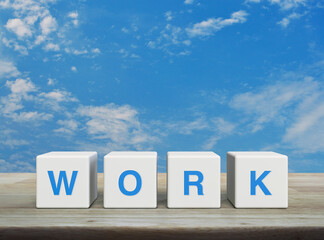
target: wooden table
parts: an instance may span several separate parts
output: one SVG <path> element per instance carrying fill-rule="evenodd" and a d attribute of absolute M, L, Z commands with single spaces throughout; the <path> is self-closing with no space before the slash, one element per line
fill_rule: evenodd
<path fill-rule="evenodd" d="M 222 174 L 222 205 L 220 209 L 166 209 L 166 174 L 159 174 L 158 209 L 103 209 L 103 174 L 99 174 L 99 197 L 89 209 L 36 209 L 35 204 L 35 174 L 15 173 L 13 174 L 0 174 L 0 239 L 18 238 L 31 239 L 115 239 L 197 239 L 245 239 L 273 239 L 277 238 L 294 239 L 324 239 L 324 174 L 301 174 L 295 173 L 289 174 L 289 209 L 235 209 L 226 198 L 226 174 Z"/>

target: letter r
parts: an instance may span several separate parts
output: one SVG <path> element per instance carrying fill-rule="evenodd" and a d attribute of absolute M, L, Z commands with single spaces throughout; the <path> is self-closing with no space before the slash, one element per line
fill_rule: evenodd
<path fill-rule="evenodd" d="M 203 192 L 203 187 L 201 183 L 202 183 L 203 179 L 204 178 L 202 173 L 199 171 L 184 171 L 184 195 L 189 195 L 189 187 L 191 186 L 195 186 L 197 187 L 198 195 L 204 195 Z M 191 175 L 195 175 L 199 178 L 198 179 L 197 181 L 190 181 L 189 179 Z"/>

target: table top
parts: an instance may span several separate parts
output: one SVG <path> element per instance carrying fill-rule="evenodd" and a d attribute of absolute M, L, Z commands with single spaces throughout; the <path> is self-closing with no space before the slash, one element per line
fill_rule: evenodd
<path fill-rule="evenodd" d="M 158 208 L 154 209 L 103 209 L 103 174 L 98 174 L 98 198 L 89 209 L 36 209 L 36 174 L 30 173 L 1 173 L 0 178 L 0 233 L 11 228 L 38 229 L 46 229 L 63 227 L 67 228 L 100 230 L 101 229 L 123 229 L 123 233 L 128 232 L 124 229 L 132 229 L 133 233 L 143 231 L 181 231 L 189 233 L 193 231 L 200 232 L 226 231 L 226 229 L 237 229 L 241 231 L 248 231 L 252 229 L 259 231 L 269 229 L 320 229 L 324 234 L 324 173 L 305 174 L 301 173 L 289 173 L 289 209 L 235 209 L 227 199 L 226 192 L 226 174 L 222 174 L 221 178 L 222 200 L 220 209 L 167 209 L 166 204 L 166 174 L 162 173 L 158 174 Z"/>

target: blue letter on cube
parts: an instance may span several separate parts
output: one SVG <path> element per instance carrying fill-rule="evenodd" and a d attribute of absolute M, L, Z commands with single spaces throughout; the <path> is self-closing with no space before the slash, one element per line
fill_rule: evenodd
<path fill-rule="evenodd" d="M 203 188 L 201 182 L 202 184 L 203 178 L 203 174 L 199 171 L 184 171 L 184 195 L 189 195 L 189 186 L 196 186 L 198 191 L 198 195 L 204 195 L 203 192 Z M 190 174 L 191 175 L 196 175 L 198 178 L 198 180 L 194 182 L 189 181 Z"/>
<path fill-rule="evenodd" d="M 69 186 L 66 174 L 66 171 L 60 171 L 58 180 L 57 185 L 56 185 L 54 176 L 53 171 L 48 171 L 48 173 L 53 191 L 54 195 L 59 195 L 62 181 L 64 181 L 65 191 L 66 191 L 66 195 L 72 195 L 72 193 L 77 175 L 78 171 L 73 171 L 70 183 L 70 185 Z"/>
<path fill-rule="evenodd" d="M 141 175 L 140 177 L 139 173 L 133 170 L 126 170 L 128 171 L 124 171 L 120 176 L 119 181 L 119 186 L 120 190 L 124 195 L 131 196 L 135 195 L 140 191 L 142 184 Z M 136 183 L 137 181 L 136 187 L 133 191 L 129 191 L 125 189 L 124 184 L 124 180 L 127 175 L 133 175 L 136 179 Z"/>
<path fill-rule="evenodd" d="M 258 179 L 254 179 L 256 178 L 256 173 L 255 171 L 251 171 L 251 195 L 256 195 L 256 187 L 259 186 L 266 196 L 267 195 L 272 195 L 268 189 L 267 188 L 262 181 L 271 171 L 264 171 Z"/>

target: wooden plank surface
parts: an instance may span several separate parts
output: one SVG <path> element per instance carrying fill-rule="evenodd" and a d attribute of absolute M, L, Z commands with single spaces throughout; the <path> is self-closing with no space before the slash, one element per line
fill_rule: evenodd
<path fill-rule="evenodd" d="M 103 174 L 98 175 L 98 187 L 99 197 L 89 209 L 35 209 L 36 197 L 35 174 L 12 173 L 14 174 L 0 174 L 0 238 L 8 238 L 22 236 L 26 238 L 42 238 L 50 234 L 54 238 L 59 234 L 60 238 L 84 238 L 96 236 L 98 238 L 110 239 L 126 238 L 130 236 L 143 239 L 159 238 L 200 239 L 213 237 L 230 238 L 242 238 L 247 236 L 251 239 L 271 239 L 277 237 L 284 237 L 288 239 L 324 239 L 324 174 L 303 174 L 295 173 L 289 174 L 289 209 L 235 209 L 228 201 L 226 195 L 226 174 L 222 174 L 221 180 L 222 186 L 222 205 L 220 209 L 166 209 L 166 174 L 158 174 L 158 209 L 103 209 Z"/>

